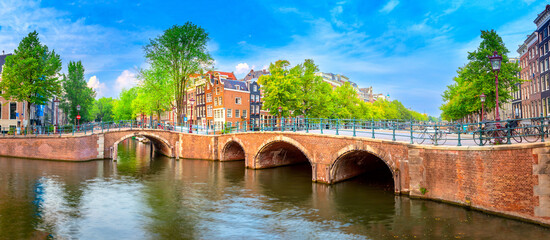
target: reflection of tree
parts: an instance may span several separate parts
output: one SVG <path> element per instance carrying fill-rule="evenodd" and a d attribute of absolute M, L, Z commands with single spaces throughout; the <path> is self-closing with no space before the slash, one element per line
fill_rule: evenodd
<path fill-rule="evenodd" d="M 162 165 L 155 163 L 154 159 L 151 159 L 151 147 L 150 143 L 146 144 L 130 139 L 121 142 L 118 146 L 118 151 L 117 174 L 124 176 L 130 176 L 134 177 L 139 178 L 146 176 L 162 169 Z M 154 153 L 152 155 L 155 156 Z"/>

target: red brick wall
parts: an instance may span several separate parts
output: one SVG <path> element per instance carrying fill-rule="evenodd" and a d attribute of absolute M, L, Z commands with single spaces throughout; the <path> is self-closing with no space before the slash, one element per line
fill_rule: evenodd
<path fill-rule="evenodd" d="M 92 136 L 84 136 L 80 137 L 66 136 L 61 137 L 57 136 L 43 137 L 10 137 L 0 138 L 0 155 L 16 157 L 42 159 L 81 161 L 96 159 L 98 154 L 97 145 L 98 135 L 94 135 Z"/>

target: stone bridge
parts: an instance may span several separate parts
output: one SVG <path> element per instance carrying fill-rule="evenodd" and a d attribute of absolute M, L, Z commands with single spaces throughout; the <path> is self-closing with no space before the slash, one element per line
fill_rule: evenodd
<path fill-rule="evenodd" d="M 117 158 L 117 145 L 122 141 L 136 135 L 148 137 L 157 151 L 170 157 L 227 161 L 244 160 L 247 168 L 256 169 L 269 168 L 299 163 L 310 163 L 313 181 L 330 184 L 337 183 L 364 173 L 386 175 L 393 180 L 395 192 L 415 197 L 443 201 L 550 226 L 550 143 L 540 143 L 494 146 L 465 146 L 461 147 L 417 145 L 403 142 L 357 137 L 285 132 L 252 132 L 221 135 L 199 135 L 159 130 L 137 129 L 128 129 L 87 135 L 65 136 L 9 137 L 0 138 L 0 155 L 29 158 L 77 161 Z"/>

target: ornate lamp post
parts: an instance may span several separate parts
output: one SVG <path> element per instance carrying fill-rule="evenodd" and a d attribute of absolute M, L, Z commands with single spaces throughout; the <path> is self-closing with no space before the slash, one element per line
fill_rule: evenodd
<path fill-rule="evenodd" d="M 281 123 L 282 118 L 281 120 L 282 114 L 282 107 L 280 106 L 278 107 L 279 117 L 279 124 L 282 128 L 282 121 Z"/>
<path fill-rule="evenodd" d="M 502 56 L 498 55 L 497 51 L 494 51 L 494 52 L 493 56 L 488 56 L 489 59 L 491 64 L 492 70 L 495 74 L 496 95 L 496 115 L 497 127 L 500 127 L 499 120 L 500 122 L 499 107 L 498 88 L 498 74 L 501 68 Z"/>
<path fill-rule="evenodd" d="M 189 125 L 189 133 L 192 133 L 192 124 L 193 110 L 194 98 L 190 98 L 192 99 L 189 99 L 189 102 L 191 106 L 191 110 L 189 120 L 188 119 Z"/>
<path fill-rule="evenodd" d="M 76 116 L 77 120 L 77 129 L 79 129 L 79 122 L 80 116 L 79 112 L 81 108 L 80 105 L 76 105 L 78 106 L 76 108 L 78 113 L 77 114 L 77 118 Z"/>
<path fill-rule="evenodd" d="M 483 121 L 484 113 L 484 103 L 486 99 L 486 97 L 483 93 L 480 95 L 480 99 L 482 107 L 481 117 L 481 121 Z"/>
<path fill-rule="evenodd" d="M 56 112 L 55 115 L 55 125 L 57 129 L 59 129 L 58 122 L 58 118 L 59 110 L 58 112 L 59 106 L 59 102 L 60 102 L 58 98 L 55 98 L 54 103 Z"/>

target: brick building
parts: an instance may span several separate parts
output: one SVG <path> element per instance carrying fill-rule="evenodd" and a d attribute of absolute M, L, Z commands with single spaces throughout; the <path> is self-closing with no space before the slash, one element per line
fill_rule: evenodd
<path fill-rule="evenodd" d="M 549 44 L 550 26 L 549 22 L 550 16 L 550 5 L 547 5 L 543 12 L 538 15 L 534 22 L 538 28 L 535 32 L 538 36 L 537 52 L 538 52 L 536 61 L 538 62 L 537 67 L 539 74 L 540 92 L 541 106 L 540 104 L 541 111 L 539 112 L 545 116 L 549 115 L 550 111 L 550 91 L 549 60 Z"/>
<path fill-rule="evenodd" d="M 27 114 L 25 113 L 26 109 L 26 104 L 24 103 L 12 101 L 0 97 L 0 128 L 3 131 L 8 131 L 8 129 L 15 129 L 13 128 L 24 126 L 27 118 Z M 4 64 L 7 56 L 12 54 L 2 54 L 0 57 L 0 81 L 2 80 L 1 75 L 2 71 L 2 67 Z"/>

